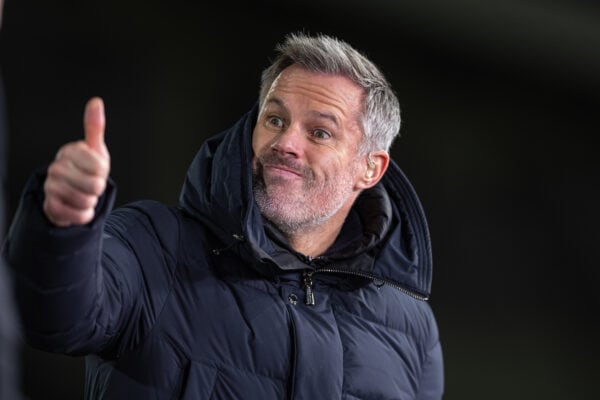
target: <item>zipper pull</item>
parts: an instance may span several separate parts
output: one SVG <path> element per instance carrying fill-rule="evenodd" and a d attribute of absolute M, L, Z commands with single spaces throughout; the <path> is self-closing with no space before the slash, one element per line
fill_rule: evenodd
<path fill-rule="evenodd" d="M 313 288 L 312 273 L 312 272 L 305 271 L 303 274 L 303 280 L 305 292 L 305 304 L 307 305 L 314 306 L 315 304 L 315 300 Z"/>

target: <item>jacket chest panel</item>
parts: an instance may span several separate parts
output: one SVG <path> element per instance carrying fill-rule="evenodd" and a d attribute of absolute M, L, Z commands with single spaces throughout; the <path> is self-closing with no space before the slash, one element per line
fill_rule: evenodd
<path fill-rule="evenodd" d="M 312 306 L 304 305 L 304 293 L 300 280 L 276 283 L 260 280 L 223 280 L 209 274 L 193 279 L 179 278 L 152 336 L 156 339 L 169 344 L 181 369 L 179 381 L 184 383 L 181 398 L 206 398 L 215 393 L 227 393 L 226 398 L 244 398 L 244 393 L 252 393 L 260 386 L 263 394 L 270 393 L 266 398 L 283 398 L 293 384 L 294 398 L 342 398 L 346 395 L 362 398 L 391 398 L 401 391 L 411 399 L 410 392 L 417 387 L 418 379 L 419 352 L 411 338 L 399 331 L 375 322 L 384 318 L 379 314 L 389 312 L 385 299 L 378 293 L 365 295 L 363 290 L 341 294 L 327 285 L 315 284 L 316 304 Z"/>
<path fill-rule="evenodd" d="M 390 287 L 377 288 L 371 285 L 353 293 L 347 293 L 337 296 L 333 308 L 343 346 L 344 382 L 344 392 L 358 398 L 415 398 L 420 388 L 421 373 L 428 344 L 424 339 L 430 335 L 424 327 L 428 325 L 428 304 L 413 299 Z"/>
<path fill-rule="evenodd" d="M 269 293 L 251 286 L 226 281 L 210 276 L 196 281 L 181 280 L 176 286 L 157 325 L 155 334 L 171 342 L 181 358 L 203 363 L 208 363 L 223 369 L 232 368 L 285 381 L 289 365 L 290 343 L 288 314 L 284 303 Z"/>
<path fill-rule="evenodd" d="M 412 338 L 405 333 L 362 318 L 337 308 L 335 312 L 341 341 L 343 345 L 344 385 L 344 390 L 360 398 L 370 398 L 376 394 L 380 398 L 397 398 L 399 392 L 405 394 L 399 398 L 413 398 L 418 389 L 420 377 L 419 373 L 422 361 L 419 347 Z"/>

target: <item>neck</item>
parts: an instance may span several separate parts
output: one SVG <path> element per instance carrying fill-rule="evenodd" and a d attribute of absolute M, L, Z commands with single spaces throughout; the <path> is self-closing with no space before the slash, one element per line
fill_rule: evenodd
<path fill-rule="evenodd" d="M 335 241 L 339 230 L 334 234 L 321 234 L 319 231 L 314 234 L 300 234 L 288 236 L 288 241 L 291 247 L 296 251 L 306 256 L 313 257 L 317 257 L 324 253 Z"/>
<path fill-rule="evenodd" d="M 285 233 L 286 237 L 291 247 L 296 251 L 306 256 L 313 257 L 317 257 L 324 253 L 335 241 L 340 232 L 350 208 L 340 211 L 323 223 L 319 225 L 305 228 L 292 233 Z"/>

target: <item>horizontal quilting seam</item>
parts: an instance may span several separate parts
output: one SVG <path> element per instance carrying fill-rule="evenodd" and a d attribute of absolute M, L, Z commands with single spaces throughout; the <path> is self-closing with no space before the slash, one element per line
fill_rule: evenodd
<path fill-rule="evenodd" d="M 339 306 L 333 305 L 332 307 L 334 314 L 345 314 L 350 315 L 363 320 L 381 327 L 395 331 L 411 339 L 412 341 L 417 342 L 419 341 L 418 338 L 399 328 L 393 327 L 385 324 L 379 321 L 376 321 L 350 312 L 345 309 L 343 309 Z M 337 317 L 336 315 L 336 320 L 340 320 Z"/>
<path fill-rule="evenodd" d="M 190 361 L 196 363 L 205 365 L 216 369 L 220 371 L 231 370 L 238 371 L 245 374 L 262 378 L 268 380 L 274 380 L 282 382 L 286 382 L 286 378 L 281 378 L 267 375 L 263 374 L 236 366 L 231 364 L 219 363 L 208 359 L 198 358 L 189 358 Z"/>
<path fill-rule="evenodd" d="M 208 358 L 196 357 L 190 357 L 186 354 L 173 343 L 167 340 L 156 337 L 151 340 L 163 343 L 174 350 L 174 352 L 179 353 L 181 358 L 192 362 L 208 366 L 222 371 L 225 370 L 233 370 L 242 372 L 246 374 L 259 377 L 270 380 L 275 380 L 285 382 L 287 378 L 285 377 L 280 378 L 263 374 L 236 366 L 232 364 L 226 364 L 222 362 L 216 362 Z M 175 358 L 176 363 L 180 364 L 178 360 Z"/>

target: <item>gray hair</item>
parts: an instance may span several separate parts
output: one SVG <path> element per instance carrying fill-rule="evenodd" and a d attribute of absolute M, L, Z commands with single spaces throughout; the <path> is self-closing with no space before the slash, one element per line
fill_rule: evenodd
<path fill-rule="evenodd" d="M 388 151 L 394 139 L 399 133 L 401 123 L 399 102 L 394 92 L 382 73 L 373 63 L 347 43 L 336 38 L 324 35 L 320 35 L 312 37 L 302 33 L 294 33 L 286 36 L 285 41 L 275 47 L 278 55 L 272 64 L 263 71 L 262 75 L 259 102 L 261 110 L 271 86 L 275 80 L 284 69 L 294 64 L 313 72 L 342 75 L 359 85 L 364 91 L 363 111 L 361 121 L 364 133 L 364 137 L 359 148 L 359 153 L 366 154 L 371 151 L 384 150 Z"/>

